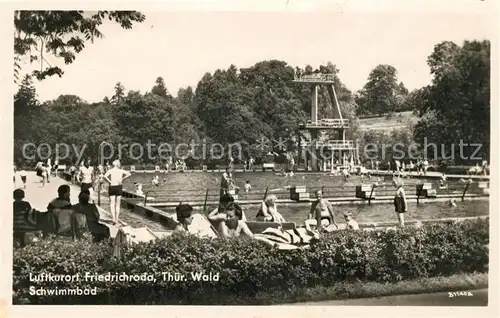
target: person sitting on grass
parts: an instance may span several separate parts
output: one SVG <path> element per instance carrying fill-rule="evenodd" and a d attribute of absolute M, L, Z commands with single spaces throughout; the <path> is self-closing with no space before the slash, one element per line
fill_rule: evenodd
<path fill-rule="evenodd" d="M 100 241 L 106 239 L 110 237 L 110 232 L 108 227 L 100 223 L 99 224 L 100 215 L 96 205 L 92 203 L 89 203 L 90 199 L 90 192 L 87 188 L 86 190 L 82 190 L 78 197 L 79 203 L 73 206 L 73 212 L 85 215 L 88 228 L 94 238 L 95 241 Z"/>
<path fill-rule="evenodd" d="M 281 223 L 286 222 L 282 215 L 278 213 L 276 204 L 277 198 L 275 195 L 269 195 L 261 204 L 260 208 L 256 216 L 256 220 L 259 221 L 276 222 Z"/>
<path fill-rule="evenodd" d="M 218 221 L 225 220 L 226 218 L 225 211 L 227 207 L 231 204 L 235 204 L 239 206 L 238 204 L 234 202 L 234 197 L 229 194 L 225 194 L 220 197 L 220 199 L 219 206 L 210 212 L 208 216 L 208 219 L 212 221 Z M 246 222 L 247 220 L 246 216 L 244 212 L 240 206 L 239 210 L 241 210 L 241 220 Z"/>
<path fill-rule="evenodd" d="M 253 234 L 248 227 L 245 222 L 241 220 L 242 216 L 242 212 L 240 207 L 236 203 L 232 203 L 228 205 L 225 211 L 226 219 L 221 222 L 218 227 L 218 231 L 220 236 L 228 238 L 233 237 L 237 237 L 243 235 L 249 237 L 253 237 Z"/>
<path fill-rule="evenodd" d="M 182 204 L 181 202 L 176 208 L 177 224 L 174 230 L 176 232 L 189 232 L 189 227 L 191 224 L 193 220 L 193 209 L 191 205 L 187 204 Z"/>

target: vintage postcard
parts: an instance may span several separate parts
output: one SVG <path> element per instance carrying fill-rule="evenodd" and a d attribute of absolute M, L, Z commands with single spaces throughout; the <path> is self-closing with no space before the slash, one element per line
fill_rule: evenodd
<path fill-rule="evenodd" d="M 108 310 L 124 305 L 216 306 L 257 306 L 252 316 L 314 314 L 319 308 L 336 313 L 367 306 L 382 306 L 388 310 L 411 306 L 440 316 L 441 310 L 490 316 L 497 310 L 496 296 L 497 244 L 498 216 L 489 213 L 494 200 L 494 144 L 493 105 L 498 104 L 498 34 L 493 1 L 408 1 L 406 5 L 391 1 L 280 1 L 264 2 L 203 5 L 129 5 L 126 9 L 110 2 L 106 11 L 67 3 L 63 8 L 6 4 L 4 16 L 8 65 L 12 71 L 3 79 L 8 106 L 12 104 L 12 117 L 7 116 L 13 132 L 4 143 L 14 151 L 5 155 L 3 172 L 11 170 L 12 187 L 3 192 L 12 194 L 13 214 L 4 213 L 7 255 L 5 294 L 6 317 L 25 309 L 39 314 L 51 305 L 83 305 L 81 310 Z M 211 307 L 215 315 L 235 316 L 224 307 Z M 167 307 L 156 307 L 161 314 Z"/>

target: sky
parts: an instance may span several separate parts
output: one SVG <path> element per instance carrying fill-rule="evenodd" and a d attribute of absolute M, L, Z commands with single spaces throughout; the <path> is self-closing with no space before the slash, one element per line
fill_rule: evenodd
<path fill-rule="evenodd" d="M 75 94 L 89 102 L 96 102 L 113 95 L 113 88 L 118 81 L 128 90 L 150 91 L 157 77 L 163 77 L 171 94 L 176 95 L 179 88 L 190 86 L 195 88 L 202 75 L 234 64 L 239 68 L 249 67 L 262 60 L 277 59 L 285 61 L 290 65 L 304 67 L 309 64 L 314 67 L 331 61 L 340 70 L 339 77 L 348 88 L 354 91 L 361 89 L 366 82 L 370 71 L 378 64 L 391 64 L 398 70 L 398 78 L 410 90 L 429 84 L 432 79 L 426 61 L 436 44 L 442 41 L 452 41 L 460 45 L 464 40 L 492 39 L 492 21 L 476 9 L 465 13 L 458 10 L 428 12 L 362 11 L 348 10 L 333 12 L 244 12 L 146 11 L 142 10 L 146 16 L 146 21 L 130 30 L 125 30 L 112 23 L 105 23 L 100 30 L 106 37 L 87 45 L 71 65 L 62 65 L 52 56 L 46 58 L 51 64 L 62 66 L 65 73 L 62 78 L 54 77 L 35 83 L 40 101 L 53 99 L 62 94 Z M 26 64 L 24 71 L 36 66 Z"/>

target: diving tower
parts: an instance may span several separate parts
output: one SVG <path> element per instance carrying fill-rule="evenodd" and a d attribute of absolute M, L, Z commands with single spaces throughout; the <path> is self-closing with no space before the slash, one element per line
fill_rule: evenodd
<path fill-rule="evenodd" d="M 314 171 L 321 171 L 318 159 L 321 159 L 321 154 L 329 152 L 332 168 L 334 165 L 335 156 L 342 166 L 347 166 L 346 159 L 349 156 L 353 162 L 356 149 L 353 140 L 346 140 L 346 131 L 350 126 L 349 120 L 343 118 L 334 85 L 335 74 L 315 74 L 305 75 L 297 74 L 292 82 L 303 85 L 307 85 L 311 87 L 311 115 L 309 120 L 305 123 L 299 124 L 299 132 L 308 132 L 311 140 L 307 140 L 302 133 L 299 142 L 302 146 L 311 147 L 311 153 L 306 153 L 306 170 L 309 166 Z M 318 95 L 320 88 L 326 89 L 333 108 L 333 118 L 318 118 Z M 334 137 L 326 138 L 321 138 L 326 134 Z"/>

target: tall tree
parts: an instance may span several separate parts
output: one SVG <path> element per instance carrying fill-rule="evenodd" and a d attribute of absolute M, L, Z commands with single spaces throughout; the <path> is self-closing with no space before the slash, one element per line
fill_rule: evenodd
<path fill-rule="evenodd" d="M 106 19 L 119 24 L 122 28 L 131 29 L 135 23 L 141 23 L 146 19 L 142 13 L 135 11 L 99 11 L 95 12 L 73 11 L 21 11 L 15 11 L 14 18 L 15 31 L 14 36 L 14 47 L 15 57 L 14 64 L 16 73 L 19 74 L 21 58 L 26 57 L 29 62 L 40 61 L 40 70 L 33 71 L 33 75 L 40 80 L 53 75 L 62 76 L 63 70 L 59 67 L 49 64 L 43 54 L 48 53 L 56 58 L 63 60 L 65 64 L 70 64 L 76 59 L 76 54 L 81 52 L 85 47 L 86 42 L 93 43 L 94 39 L 104 37 L 99 28 Z"/>
<path fill-rule="evenodd" d="M 172 97 L 169 93 L 164 80 L 162 77 L 158 77 L 155 82 L 155 86 L 153 87 L 151 92 L 154 94 L 164 98 L 170 98 Z"/>
<path fill-rule="evenodd" d="M 29 142 L 33 142 L 36 138 L 36 132 L 35 128 L 32 124 L 38 116 L 37 115 L 39 103 L 37 99 L 36 89 L 33 85 L 33 81 L 29 75 L 26 75 L 22 81 L 18 91 L 14 97 L 14 155 L 18 162 L 21 163 L 23 158 L 22 149 L 23 151 L 23 145 Z"/>
<path fill-rule="evenodd" d="M 125 96 L 125 88 L 121 82 L 117 82 L 119 83 L 116 83 L 114 89 L 115 93 L 114 94 L 111 98 L 111 103 L 116 105 L 116 104 L 120 103 L 124 100 Z"/>
<path fill-rule="evenodd" d="M 464 147 L 461 155 L 459 144 L 480 144 L 481 148 L 475 156 L 489 157 L 490 145 L 490 41 L 484 41 L 465 41 L 462 46 L 449 42 L 444 42 L 437 45 L 428 59 L 428 63 L 434 76 L 432 84 L 424 90 L 425 94 L 420 112 L 423 116 L 416 128 L 415 135 L 416 139 L 422 143 L 426 137 L 428 143 L 432 142 L 447 149 L 448 154 L 441 155 L 452 155 L 456 161 L 467 162 L 473 161 L 472 156 L 476 150 L 474 146 Z M 435 134 L 428 134 L 433 130 Z M 454 149 L 450 148 L 454 144 Z"/>
<path fill-rule="evenodd" d="M 360 115 L 371 114 L 378 114 L 380 115 L 397 110 L 397 100 L 396 96 L 400 87 L 397 82 L 397 71 L 392 65 L 378 65 L 369 73 L 368 81 L 360 92 L 358 102 L 359 106 L 358 110 Z"/>

